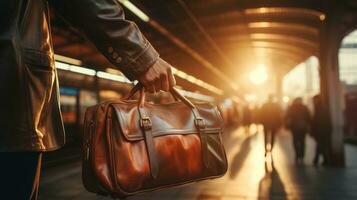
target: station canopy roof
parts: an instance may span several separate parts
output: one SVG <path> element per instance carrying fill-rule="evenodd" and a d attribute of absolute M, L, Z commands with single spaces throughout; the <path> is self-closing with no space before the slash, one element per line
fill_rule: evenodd
<path fill-rule="evenodd" d="M 132 0 L 128 3 L 134 5 L 149 19 L 145 19 L 126 8 L 126 17 L 136 22 L 144 34 L 157 50 L 163 58 L 179 69 L 200 79 L 225 90 L 232 90 L 238 83 L 239 75 L 256 66 L 262 64 L 274 69 L 276 73 L 286 73 L 312 55 L 318 56 L 319 52 L 320 30 L 322 25 L 328 16 L 329 9 L 326 0 L 244 0 L 155 0 L 148 1 L 143 0 Z M 90 66 L 101 68 L 112 66 L 79 32 L 62 22 L 60 18 L 54 17 L 52 29 L 55 53 L 79 59 Z M 343 6 L 357 8 L 355 1 L 347 0 Z M 117 0 L 124 3 L 128 0 Z"/>

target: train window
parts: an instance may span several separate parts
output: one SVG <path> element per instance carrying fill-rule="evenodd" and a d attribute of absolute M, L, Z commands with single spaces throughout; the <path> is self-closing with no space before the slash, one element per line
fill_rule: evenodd
<path fill-rule="evenodd" d="M 122 98 L 122 95 L 117 92 L 110 90 L 104 90 L 100 91 L 100 97 L 101 101 L 112 100 L 118 100 Z"/>
<path fill-rule="evenodd" d="M 83 124 L 84 122 L 84 117 L 86 109 L 86 108 L 94 105 L 98 103 L 97 96 L 97 94 L 95 92 L 86 90 L 81 90 L 79 94 L 80 106 L 80 124 Z"/>
<path fill-rule="evenodd" d="M 79 91 L 75 88 L 61 87 L 60 90 L 60 96 L 61 96 L 60 100 L 62 115 L 63 120 L 65 124 L 75 124 L 76 122 L 77 115 L 76 110 L 76 104 L 78 92 Z"/>

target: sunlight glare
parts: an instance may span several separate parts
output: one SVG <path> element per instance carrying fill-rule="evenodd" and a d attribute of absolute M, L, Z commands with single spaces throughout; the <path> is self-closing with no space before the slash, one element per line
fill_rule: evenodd
<path fill-rule="evenodd" d="M 288 96 L 284 96 L 283 98 L 283 102 L 286 103 L 287 103 L 291 100 L 290 99 Z"/>
<path fill-rule="evenodd" d="M 257 66 L 257 68 L 250 72 L 249 76 L 250 80 L 253 84 L 260 85 L 267 81 L 268 77 L 267 69 L 266 69 L 265 65 L 261 64 Z"/>

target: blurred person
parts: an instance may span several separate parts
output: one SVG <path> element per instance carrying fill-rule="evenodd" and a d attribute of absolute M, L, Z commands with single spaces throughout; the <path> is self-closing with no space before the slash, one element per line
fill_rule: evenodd
<path fill-rule="evenodd" d="M 50 3 L 53 7 L 56 13 L 86 36 L 109 61 L 120 70 L 131 80 L 139 80 L 149 92 L 168 91 L 176 84 L 171 69 L 171 65 L 161 59 L 156 51 L 134 23 L 125 19 L 123 9 L 116 0 L 53 0 L 49 1 L 39 0 L 0 0 L 0 63 L 1 69 L 0 78 L 1 82 L 0 87 L 3 96 L 0 100 L 1 110 L 0 121 L 1 125 L 0 138 L 0 175 L 1 179 L 0 184 L 1 197 L 5 200 L 14 200 L 37 199 L 42 153 L 55 150 L 64 146 L 65 138 L 59 103 L 58 82 L 51 36 L 49 8 Z"/>
<path fill-rule="evenodd" d="M 255 105 L 251 111 L 251 123 L 254 124 L 258 125 L 261 124 L 260 113 L 260 109 L 258 105 Z"/>
<path fill-rule="evenodd" d="M 260 113 L 260 120 L 263 126 L 264 132 L 265 157 L 266 156 L 268 152 L 272 152 L 274 145 L 276 132 L 278 131 L 281 126 L 282 116 L 282 110 L 279 104 L 273 100 L 275 99 L 273 95 L 269 95 L 268 100 L 261 108 Z"/>
<path fill-rule="evenodd" d="M 244 128 L 246 134 L 249 134 L 250 128 L 250 126 L 252 122 L 252 111 L 249 107 L 248 105 L 247 105 L 243 107 L 242 118 L 242 124 Z"/>
<path fill-rule="evenodd" d="M 287 112 L 286 119 L 287 128 L 292 132 L 293 138 L 293 143 L 296 157 L 295 158 L 296 164 L 302 164 L 303 162 L 304 157 L 305 153 L 305 138 L 307 133 L 309 129 L 310 121 L 310 114 L 307 107 L 303 103 L 302 98 L 298 97 L 298 98 L 294 99 L 292 105 L 288 108 Z"/>
<path fill-rule="evenodd" d="M 311 134 L 315 140 L 316 142 L 316 147 L 315 156 L 313 161 L 314 165 L 318 165 L 319 163 L 320 157 L 322 157 L 322 162 L 323 164 L 327 164 L 328 147 L 328 141 L 330 129 L 330 125 L 328 121 L 328 116 L 322 104 L 321 96 L 316 94 L 313 98 L 313 105 L 314 111 L 312 116 L 311 125 Z"/>
<path fill-rule="evenodd" d="M 237 104 L 233 102 L 232 105 L 229 120 L 230 118 L 230 124 L 231 128 L 236 128 L 239 124 L 242 117 L 242 114 L 238 108 Z"/>

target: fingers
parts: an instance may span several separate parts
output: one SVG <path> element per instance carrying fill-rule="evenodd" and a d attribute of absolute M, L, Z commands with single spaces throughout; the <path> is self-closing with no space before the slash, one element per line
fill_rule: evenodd
<path fill-rule="evenodd" d="M 165 67 L 165 76 L 162 77 L 162 90 L 167 91 L 168 91 L 177 84 L 176 83 L 174 76 L 172 72 L 172 66 L 170 64 L 163 60 L 163 64 Z"/>
<path fill-rule="evenodd" d="M 140 77 L 139 76 L 139 81 L 143 84 L 146 90 L 151 93 L 159 92 L 161 90 L 165 91 L 169 91 L 171 88 L 175 86 L 176 82 L 171 69 L 171 65 L 159 58 L 159 60 L 144 74 Z"/>
<path fill-rule="evenodd" d="M 163 73 L 158 76 L 160 77 L 158 77 L 146 84 L 144 84 L 148 92 L 153 93 L 159 92 L 161 90 L 165 91 L 169 91 L 169 90 L 172 86 L 170 88 L 170 84 L 168 79 L 168 75 L 164 73 Z"/>
<path fill-rule="evenodd" d="M 158 92 L 161 90 L 161 81 L 159 77 L 158 77 L 156 78 L 155 79 L 155 80 L 153 84 L 155 89 L 155 92 L 153 93 Z"/>
<path fill-rule="evenodd" d="M 151 93 L 155 93 L 156 91 L 155 85 L 153 84 L 147 84 L 146 86 L 144 85 L 146 90 Z"/>
<path fill-rule="evenodd" d="M 155 87 L 154 80 L 146 77 L 142 78 L 141 77 L 140 81 L 144 87 L 146 89 L 144 90 L 150 93 L 155 93 L 156 89 Z"/>
<path fill-rule="evenodd" d="M 163 76 L 162 74 L 160 79 L 161 83 L 161 90 L 166 91 L 166 92 L 169 91 L 169 85 L 168 76 L 167 74 L 163 74 Z"/>

